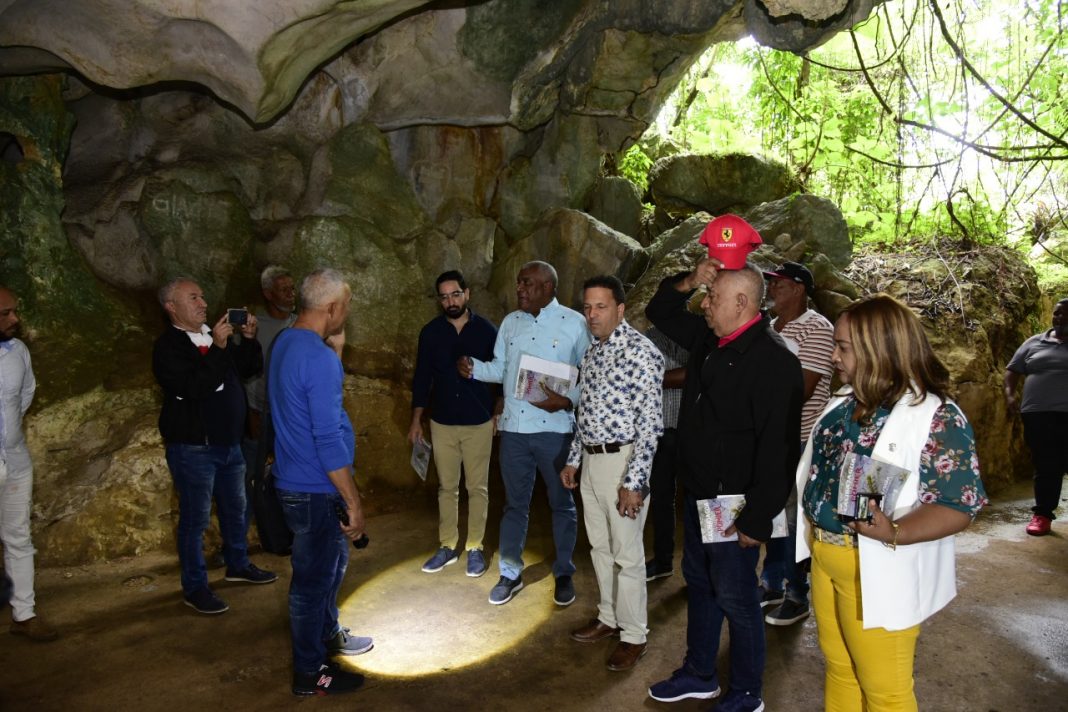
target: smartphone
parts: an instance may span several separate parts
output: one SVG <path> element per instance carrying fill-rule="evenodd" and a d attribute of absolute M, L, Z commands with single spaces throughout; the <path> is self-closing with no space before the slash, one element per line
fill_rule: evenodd
<path fill-rule="evenodd" d="M 227 319 L 230 324 L 236 326 L 243 326 L 247 324 L 248 320 L 248 310 L 243 308 L 241 309 L 228 309 L 228 315 Z"/>

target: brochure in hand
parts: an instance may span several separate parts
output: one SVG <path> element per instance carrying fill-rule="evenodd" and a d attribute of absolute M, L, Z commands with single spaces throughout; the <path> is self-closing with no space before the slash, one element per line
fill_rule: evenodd
<path fill-rule="evenodd" d="M 577 368 L 566 363 L 547 360 L 523 353 L 520 358 L 516 381 L 513 388 L 513 398 L 530 402 L 538 402 L 546 400 L 548 390 L 564 396 L 576 385 L 578 375 Z"/>
<path fill-rule="evenodd" d="M 725 532 L 735 520 L 745 506 L 745 497 L 742 493 L 734 495 L 721 495 L 716 498 L 697 500 L 697 508 L 701 531 L 702 542 L 706 544 L 733 541 L 738 541 L 737 532 L 728 536 Z M 771 538 L 786 537 L 788 533 L 785 509 L 773 518 Z"/>
<path fill-rule="evenodd" d="M 431 444 L 421 438 L 413 444 L 411 458 L 411 465 L 421 480 L 426 481 L 431 452 Z"/>
<path fill-rule="evenodd" d="M 872 499 L 880 501 L 880 509 L 889 517 L 894 510 L 902 488 L 909 475 L 909 470 L 873 459 L 868 456 L 849 453 L 843 462 L 840 478 L 838 500 L 838 518 L 846 522 L 858 520 L 872 520 L 867 503 Z"/>

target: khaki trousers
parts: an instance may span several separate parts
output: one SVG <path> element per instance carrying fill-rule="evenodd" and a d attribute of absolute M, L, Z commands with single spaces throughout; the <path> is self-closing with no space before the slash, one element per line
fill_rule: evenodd
<path fill-rule="evenodd" d="M 584 453 L 580 483 L 586 529 L 591 548 L 591 556 L 600 594 L 597 617 L 603 624 L 621 629 L 620 640 L 633 644 L 645 643 L 647 634 L 647 594 L 643 531 L 649 508 L 649 497 L 644 502 L 637 519 L 621 516 L 618 511 L 619 488 L 633 445 L 627 445 L 617 453 L 595 454 Z"/>
<path fill-rule="evenodd" d="M 459 488 L 462 467 L 464 473 L 468 498 L 468 530 L 465 549 L 482 549 L 488 510 L 488 477 L 493 437 L 493 419 L 479 425 L 444 425 L 430 420 L 433 457 L 439 480 L 438 502 L 439 506 L 439 538 L 441 546 L 456 550 L 458 542 L 458 522 Z"/>

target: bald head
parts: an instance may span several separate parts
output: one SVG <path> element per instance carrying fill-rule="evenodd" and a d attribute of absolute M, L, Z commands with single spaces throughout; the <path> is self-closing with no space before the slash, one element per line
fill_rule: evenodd
<path fill-rule="evenodd" d="M 758 315 L 764 297 L 765 283 L 762 272 L 748 263 L 741 270 L 720 270 L 712 284 L 711 288 L 701 304 L 708 326 L 720 337 L 728 335 Z"/>

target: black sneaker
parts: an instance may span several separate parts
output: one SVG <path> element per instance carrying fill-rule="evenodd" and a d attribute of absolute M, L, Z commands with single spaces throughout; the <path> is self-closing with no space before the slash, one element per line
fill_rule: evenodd
<path fill-rule="evenodd" d="M 649 582 L 658 579 L 669 577 L 673 575 L 673 571 L 670 565 L 666 567 L 659 566 L 655 561 L 650 561 L 646 563 L 646 581 Z"/>
<path fill-rule="evenodd" d="M 243 582 L 257 584 L 262 584 L 271 583 L 277 580 L 277 574 L 276 573 L 260 569 L 250 562 L 244 569 L 236 570 L 232 570 L 228 569 L 225 576 L 225 581 Z"/>
<path fill-rule="evenodd" d="M 228 605 L 208 588 L 202 588 L 184 596 L 184 603 L 200 613 L 209 615 L 220 614 L 228 610 Z"/>
<path fill-rule="evenodd" d="M 759 591 L 761 596 L 760 605 L 761 609 L 778 606 L 785 600 L 785 595 L 783 591 L 770 591 L 766 589 L 761 584 Z"/>
<path fill-rule="evenodd" d="M 797 622 L 807 617 L 810 612 L 809 606 L 807 602 L 797 602 L 786 598 L 784 602 L 765 617 L 766 623 L 779 626 L 786 626 Z"/>
<path fill-rule="evenodd" d="M 567 606 L 574 602 L 576 596 L 572 578 L 571 576 L 560 576 L 555 578 L 555 586 L 554 601 L 557 605 L 562 607 Z"/>
<path fill-rule="evenodd" d="M 364 683 L 364 676 L 343 669 L 335 663 L 329 663 L 321 666 L 318 672 L 312 673 L 293 673 L 292 691 L 294 695 L 303 696 L 339 694 L 356 691 Z"/>

